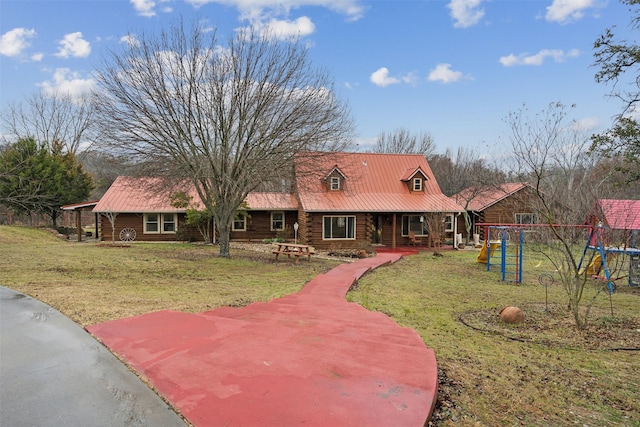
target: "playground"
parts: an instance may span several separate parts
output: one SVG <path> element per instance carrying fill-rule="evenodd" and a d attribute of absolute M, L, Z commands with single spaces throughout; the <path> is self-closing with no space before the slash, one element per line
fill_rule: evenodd
<path fill-rule="evenodd" d="M 602 226 L 568 225 L 557 225 L 552 228 L 546 225 L 490 224 L 479 224 L 484 227 L 486 236 L 477 258 L 477 262 L 486 266 L 486 271 L 499 271 L 502 282 L 522 283 L 525 272 L 523 261 L 526 253 L 539 253 L 550 260 L 556 270 L 541 273 L 535 270 L 527 273 L 537 275 L 542 285 L 551 285 L 556 279 L 556 275 L 561 274 L 570 267 L 566 263 L 574 263 L 581 275 L 602 282 L 608 293 L 613 294 L 620 285 L 625 283 L 634 289 L 640 286 L 640 230 L 620 230 Z"/>

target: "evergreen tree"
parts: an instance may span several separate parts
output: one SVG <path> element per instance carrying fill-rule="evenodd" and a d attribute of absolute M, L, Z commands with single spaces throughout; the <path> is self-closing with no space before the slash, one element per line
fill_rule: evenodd
<path fill-rule="evenodd" d="M 28 214 L 39 213 L 48 215 L 55 227 L 60 210 L 60 206 L 85 200 L 93 189 L 93 184 L 91 176 L 85 172 L 74 154 L 70 152 L 63 153 L 63 147 L 61 143 L 54 141 L 50 152 L 44 144 L 39 144 L 32 138 L 22 138 L 15 143 L 4 147 L 0 153 L 0 203 L 15 212 Z"/>

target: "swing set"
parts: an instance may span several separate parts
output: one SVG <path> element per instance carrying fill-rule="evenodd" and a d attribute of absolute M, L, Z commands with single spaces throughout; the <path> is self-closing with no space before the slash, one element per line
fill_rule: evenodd
<path fill-rule="evenodd" d="M 524 240 L 522 227 L 512 226 L 507 225 L 501 226 L 492 225 L 485 228 L 485 239 L 479 255 L 476 261 L 486 264 L 487 271 L 491 271 L 492 266 L 498 263 L 494 260 L 492 265 L 492 257 L 495 258 L 498 249 L 500 253 L 500 260 L 499 262 L 502 280 L 503 282 L 508 281 L 515 283 L 522 283 L 523 249 L 523 244 Z M 507 251 L 507 245 L 514 241 L 514 251 Z"/>
<path fill-rule="evenodd" d="M 611 246 L 605 245 L 605 232 L 606 228 L 601 225 L 596 226 L 574 225 L 563 225 L 559 227 L 589 228 L 588 238 L 578 265 L 579 272 L 586 268 L 586 273 L 595 278 L 606 280 L 609 293 L 613 293 L 615 289 L 614 281 L 618 280 L 624 277 L 612 277 L 611 261 L 615 257 L 620 255 L 629 257 L 629 272 L 627 277 L 629 286 L 636 288 L 640 286 L 640 249 L 636 247 L 640 240 L 640 230 L 631 230 L 631 237 L 628 243 L 621 246 Z M 502 282 L 509 281 L 515 283 L 522 283 L 524 229 L 534 226 L 546 228 L 547 224 L 508 224 L 504 225 L 492 224 L 477 224 L 485 227 L 485 240 L 477 259 L 478 263 L 486 264 L 487 271 L 491 271 L 492 267 L 500 266 Z M 513 246 L 513 250 L 508 250 L 508 246 Z M 499 251 L 500 258 L 496 259 Z"/>
<path fill-rule="evenodd" d="M 638 234 L 638 230 L 631 231 L 631 236 L 628 247 L 626 243 L 621 246 L 609 246 L 605 244 L 605 226 L 599 225 L 590 229 L 588 239 L 586 244 L 578 267 L 581 272 L 583 268 L 586 268 L 586 273 L 595 278 L 598 278 L 606 281 L 609 293 L 613 293 L 615 289 L 614 281 L 625 277 L 620 277 L 612 278 L 611 270 L 610 266 L 613 258 L 619 255 L 625 256 L 629 256 L 629 262 L 628 285 L 635 288 L 640 287 L 640 249 L 636 248 L 636 239 Z M 586 258 L 591 260 L 588 266 L 583 267 Z M 590 256 L 586 255 L 591 252 Z"/>

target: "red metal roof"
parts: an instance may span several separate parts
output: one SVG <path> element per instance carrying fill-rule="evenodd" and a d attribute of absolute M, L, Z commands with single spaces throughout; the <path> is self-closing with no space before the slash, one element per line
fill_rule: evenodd
<path fill-rule="evenodd" d="M 298 202 L 294 195 L 289 193 L 267 192 L 253 192 L 248 194 L 245 200 L 248 206 L 248 210 L 298 210 Z"/>
<path fill-rule="evenodd" d="M 92 207 L 96 205 L 99 201 L 100 200 L 96 200 L 94 201 L 83 202 L 71 204 L 61 206 L 62 211 L 63 210 L 73 210 L 80 209 L 88 207 Z"/>
<path fill-rule="evenodd" d="M 516 193 L 530 184 L 520 182 L 514 183 L 507 183 L 494 187 L 478 190 L 477 187 L 470 187 L 465 189 L 453 196 L 458 202 L 460 204 L 464 206 L 469 198 L 473 197 L 468 206 L 468 210 L 477 212 L 482 211 L 504 199 Z M 475 192 L 479 193 L 474 196 Z"/>
<path fill-rule="evenodd" d="M 331 154 L 303 153 L 296 156 L 296 180 L 300 202 L 304 210 L 310 212 L 459 212 L 463 210 L 455 201 L 442 193 L 424 156 L 420 155 L 360 153 L 335 153 Z M 346 178 L 340 190 L 328 190 L 324 179 L 337 166 Z M 427 176 L 423 192 L 411 192 L 404 181 L 419 170 Z"/>
<path fill-rule="evenodd" d="M 157 178 L 131 177 L 120 176 L 114 182 L 94 208 L 93 212 L 117 212 L 138 213 L 161 212 L 165 213 L 174 212 L 185 212 L 186 209 L 173 207 L 170 200 L 170 195 L 177 191 L 183 191 L 192 197 L 194 207 L 201 209 L 203 205 L 198 194 L 191 185 L 186 185 L 169 188 L 162 185 L 163 181 Z M 245 198 L 250 210 L 297 210 L 298 205 L 294 195 L 286 193 L 251 193 Z"/>
<path fill-rule="evenodd" d="M 170 200 L 170 194 L 179 190 L 184 191 L 192 197 L 195 203 L 199 206 L 199 198 L 194 190 L 185 186 L 181 189 L 175 188 L 169 188 L 162 185 L 163 180 L 156 178 L 118 176 L 92 211 L 97 212 L 145 213 L 152 212 L 183 212 L 187 209 L 173 207 Z"/>
<path fill-rule="evenodd" d="M 607 226 L 614 229 L 629 230 L 640 230 L 640 200 L 601 199 L 597 201 L 596 206 L 604 218 L 600 218 Z"/>

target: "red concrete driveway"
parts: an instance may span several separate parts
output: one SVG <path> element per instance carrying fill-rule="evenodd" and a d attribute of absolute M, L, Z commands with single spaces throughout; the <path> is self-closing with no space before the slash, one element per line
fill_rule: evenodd
<path fill-rule="evenodd" d="M 256 303 L 240 308 L 223 307 L 198 314 L 164 311 L 94 325 L 86 328 L 142 376 L 195 426 L 398 426 L 423 426 L 431 415 L 437 394 L 437 366 L 435 356 L 414 330 L 401 327 L 384 314 L 367 310 L 357 304 L 347 302 L 344 297 L 353 283 L 369 270 L 398 260 L 402 253 L 385 253 L 349 264 L 340 265 L 326 274 L 317 276 L 297 293 L 265 303 Z"/>

